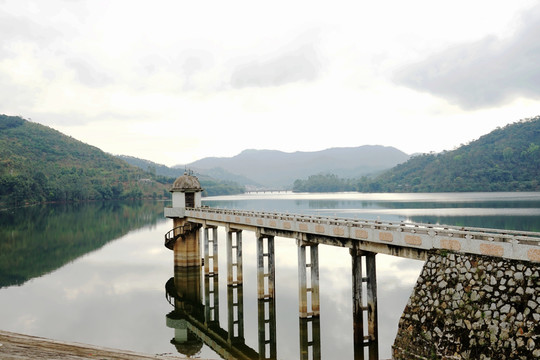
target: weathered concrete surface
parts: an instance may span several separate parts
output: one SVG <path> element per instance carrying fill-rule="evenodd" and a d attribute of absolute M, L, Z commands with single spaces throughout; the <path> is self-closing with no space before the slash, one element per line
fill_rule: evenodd
<path fill-rule="evenodd" d="M 13 333 L 0 330 L 0 359 L 5 360 L 35 359 L 64 360 L 93 359 L 124 360 L 173 360 L 184 359 L 186 358 L 169 355 L 148 355 L 134 352 L 111 349 L 83 344 L 58 341 L 37 337 Z"/>
<path fill-rule="evenodd" d="M 398 333 L 393 348 L 394 359 L 528 359 L 540 359 L 540 267 L 538 263 L 523 262 L 486 256 L 459 254 L 443 251 L 430 254 L 399 323 Z"/>
<path fill-rule="evenodd" d="M 175 237 L 179 236 L 173 245 L 174 253 L 174 265 L 180 267 L 201 266 L 200 246 L 199 231 L 200 225 L 196 224 L 190 224 L 183 218 L 175 218 L 174 221 Z"/>

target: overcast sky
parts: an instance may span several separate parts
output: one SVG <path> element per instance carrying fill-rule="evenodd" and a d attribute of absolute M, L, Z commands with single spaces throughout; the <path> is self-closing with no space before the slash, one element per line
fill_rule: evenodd
<path fill-rule="evenodd" d="M 451 150 L 503 125 L 540 114 L 540 2 L 519 0 L 387 1 L 200 1 L 0 0 L 0 113 L 21 116 L 49 126 L 110 153 L 130 155 L 168 165 L 185 164 L 207 156 L 233 156 L 245 149 L 275 149 L 289 152 L 374 144 L 393 146 L 407 153 Z"/>

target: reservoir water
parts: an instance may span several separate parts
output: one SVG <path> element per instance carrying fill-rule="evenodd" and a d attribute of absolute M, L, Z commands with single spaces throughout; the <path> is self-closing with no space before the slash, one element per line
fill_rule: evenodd
<path fill-rule="evenodd" d="M 174 274 L 172 252 L 163 246 L 163 235 L 172 228 L 172 220 L 163 218 L 164 202 L 110 202 L 78 204 L 53 204 L 0 211 L 0 329 L 38 336 L 156 354 L 180 354 L 171 341 L 175 331 L 166 326 L 166 317 L 173 309 L 166 298 L 165 284 Z M 327 215 L 339 217 L 442 224 L 533 231 L 540 231 L 540 193 L 380 194 L 341 193 L 337 194 L 312 194 L 268 193 L 204 198 L 203 205 L 225 208 Z M 322 359 L 349 359 L 353 358 L 351 275 L 351 259 L 348 250 L 321 245 L 319 250 L 320 290 L 320 346 Z M 417 261 L 377 254 L 380 358 L 388 359 L 399 319 L 423 264 Z M 293 239 L 275 238 L 276 271 L 276 345 L 278 359 L 298 359 L 300 354 L 297 280 L 297 249 Z M 243 289 L 245 341 L 247 346 L 257 350 L 257 307 L 255 234 L 243 232 L 244 285 Z M 219 279 L 220 327 L 227 329 L 225 229 L 218 230 L 219 248 Z M 195 357 L 220 359 L 219 355 L 202 343 L 194 348 Z"/>

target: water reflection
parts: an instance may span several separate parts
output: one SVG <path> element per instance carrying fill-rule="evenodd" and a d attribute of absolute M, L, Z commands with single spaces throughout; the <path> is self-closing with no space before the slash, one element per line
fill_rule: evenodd
<path fill-rule="evenodd" d="M 316 316 L 315 317 L 305 318 L 299 318 L 300 344 L 300 359 L 303 360 L 313 359 L 316 360 L 321 359 L 320 329 L 320 317 Z"/>
<path fill-rule="evenodd" d="M 174 337 L 171 341 L 179 353 L 188 356 L 194 356 L 200 352 L 204 343 L 224 359 L 270 359 L 270 357 L 260 357 L 258 352 L 246 344 L 243 334 L 243 302 L 238 294 L 242 294 L 242 284 L 235 287 L 239 292 L 233 291 L 233 286 L 228 286 L 228 329 L 221 328 L 218 317 L 209 316 L 220 298 L 210 291 L 205 293 L 205 300 L 203 305 L 201 289 L 201 267 L 190 267 L 186 268 L 176 267 L 174 277 L 168 280 L 165 287 L 167 300 L 174 306 L 174 310 L 166 315 L 166 322 L 167 326 L 174 329 Z M 205 288 L 210 288 L 214 281 L 211 277 L 205 276 Z M 213 291 L 218 292 L 217 287 Z"/>
<path fill-rule="evenodd" d="M 167 327 L 174 329 L 174 336 L 170 342 L 180 354 L 190 357 L 199 355 L 205 345 L 224 359 L 266 359 L 273 360 L 278 358 L 276 330 L 276 320 L 278 316 L 274 296 L 268 294 L 267 289 L 277 285 L 259 281 L 258 292 L 264 295 L 249 299 L 257 304 L 257 349 L 247 344 L 244 334 L 244 307 L 243 284 L 233 281 L 226 286 L 227 302 L 226 310 L 227 316 L 226 325 L 221 325 L 219 315 L 220 306 L 219 282 L 217 273 L 205 271 L 204 276 L 200 266 L 175 266 L 173 277 L 165 283 L 166 300 L 175 308 L 165 316 Z M 375 253 L 355 252 L 353 256 L 353 269 L 352 278 L 353 289 L 356 307 L 350 310 L 353 314 L 354 341 L 351 347 L 354 351 L 354 360 L 375 360 L 379 359 L 378 344 L 376 306 Z M 309 286 L 299 277 L 299 288 L 300 292 L 298 320 L 299 348 L 299 358 L 303 360 L 318 360 L 322 359 L 321 346 L 321 324 L 318 295 L 318 267 L 315 255 L 310 255 L 310 264 L 303 262 L 306 268 L 316 268 L 317 276 L 310 275 Z M 299 258 L 306 253 L 304 244 L 299 244 Z M 259 271 L 259 280 L 267 275 Z M 290 346 L 293 340 L 289 338 L 285 347 Z M 366 262 L 362 271 L 362 257 Z M 311 247 L 311 254 L 318 252 Z M 301 299 L 308 294 L 310 299 Z M 362 300 L 363 295 L 368 298 Z"/>
<path fill-rule="evenodd" d="M 32 278 L 39 277 L 57 269 L 83 255 L 96 250 L 134 229 L 162 221 L 163 202 L 151 202 L 136 201 L 132 202 L 102 202 L 40 205 L 0 211 L 0 288 L 15 285 L 21 285 Z"/>
<path fill-rule="evenodd" d="M 168 301 L 174 306 L 174 310 L 167 315 L 167 326 L 174 329 L 174 338 L 170 341 L 176 348 L 178 352 L 187 356 L 193 356 L 199 353 L 203 345 L 203 342 L 200 337 L 196 336 L 198 324 L 200 328 L 205 326 L 204 307 L 201 302 L 200 271 L 200 267 L 195 267 L 185 268 L 177 267 L 175 270 L 175 276 L 167 281 L 165 288 Z M 191 326 L 191 330 L 187 329 Z"/>

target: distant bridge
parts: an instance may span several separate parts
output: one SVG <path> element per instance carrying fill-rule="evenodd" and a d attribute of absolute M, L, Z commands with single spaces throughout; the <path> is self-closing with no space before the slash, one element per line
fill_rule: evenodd
<path fill-rule="evenodd" d="M 246 194 L 263 194 L 268 193 L 275 194 L 284 193 L 288 193 L 292 190 L 278 189 L 260 189 L 258 190 L 251 190 L 246 192 Z"/>

